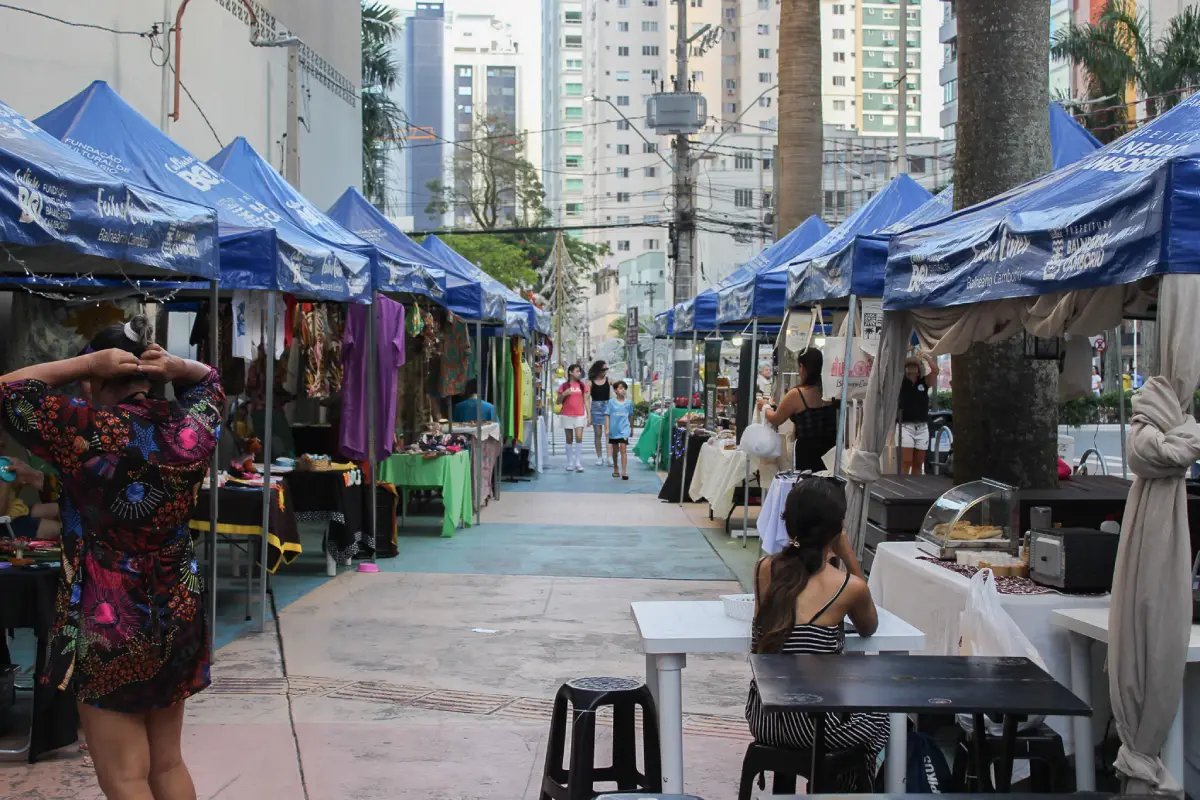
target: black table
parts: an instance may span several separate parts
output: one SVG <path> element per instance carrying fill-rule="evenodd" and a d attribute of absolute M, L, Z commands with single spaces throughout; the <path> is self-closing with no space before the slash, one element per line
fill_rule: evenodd
<path fill-rule="evenodd" d="M 972 714 L 974 719 L 974 757 L 977 774 L 985 774 L 986 731 L 983 718 L 988 714 L 1004 716 L 1002 763 L 997 779 L 997 791 L 1009 791 L 1019 715 L 1091 716 L 1091 708 L 1029 659 L 953 656 L 869 655 L 751 655 L 751 664 L 765 712 L 806 712 L 815 714 L 812 786 L 822 786 L 818 772 L 824 761 L 815 757 L 824 749 L 825 713 L 873 712 L 898 713 Z"/>
<path fill-rule="evenodd" d="M 0 660 L 10 664 L 6 630 L 26 627 L 33 630 L 37 639 L 36 674 L 39 678 L 44 671 L 48 635 L 54 620 L 56 595 L 60 569 L 7 568 L 0 571 Z M 45 685 L 35 678 L 33 711 L 28 759 L 33 764 L 40 755 L 73 743 L 77 740 L 78 722 L 76 705 L 70 694 Z"/>

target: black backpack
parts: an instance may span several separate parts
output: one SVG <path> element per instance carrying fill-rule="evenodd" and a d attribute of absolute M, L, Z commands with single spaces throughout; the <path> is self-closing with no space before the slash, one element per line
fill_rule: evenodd
<path fill-rule="evenodd" d="M 906 793 L 914 794 L 949 793 L 951 790 L 952 774 L 946 759 L 933 738 L 926 734 L 910 731 L 907 737 Z"/>

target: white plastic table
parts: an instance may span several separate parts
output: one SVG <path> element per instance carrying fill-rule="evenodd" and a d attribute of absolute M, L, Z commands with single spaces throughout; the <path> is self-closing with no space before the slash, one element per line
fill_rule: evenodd
<path fill-rule="evenodd" d="M 723 602 L 719 601 L 652 601 L 631 603 L 631 613 L 638 628 L 646 658 L 647 683 L 655 699 L 658 710 L 664 794 L 682 794 L 684 790 L 681 671 L 686 665 L 687 653 L 749 653 L 751 643 L 750 623 L 726 616 Z M 923 633 L 884 609 L 879 607 L 879 631 L 866 639 L 848 631 L 846 638 L 846 651 L 901 652 L 922 651 L 926 645 Z M 907 722 L 904 714 L 892 714 L 890 718 L 890 735 L 887 747 L 886 790 L 891 793 L 903 793 L 907 747 Z"/>
<path fill-rule="evenodd" d="M 1095 706 L 1091 676 L 1090 647 L 1093 641 L 1107 644 L 1109 640 L 1109 608 L 1074 608 L 1053 610 L 1051 617 L 1052 624 L 1066 629 L 1070 640 L 1071 689 L 1081 699 Z M 1095 773 L 1093 729 L 1088 718 L 1079 718 L 1074 724 L 1077 791 L 1095 791 Z M 1186 779 L 1185 770 L 1183 708 L 1182 702 L 1163 747 L 1163 759 L 1169 771 L 1183 785 Z M 1200 625 L 1192 625 L 1186 660 L 1188 664 L 1200 662 Z M 1107 685 L 1098 688 L 1107 693 Z"/>

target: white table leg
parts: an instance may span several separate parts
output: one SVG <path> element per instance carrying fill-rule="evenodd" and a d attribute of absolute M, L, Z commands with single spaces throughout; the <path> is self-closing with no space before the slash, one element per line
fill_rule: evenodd
<path fill-rule="evenodd" d="M 1095 791 L 1095 759 L 1092 721 L 1091 717 L 1080 716 L 1072 718 L 1077 792 Z M 1068 630 L 1070 652 L 1071 690 L 1083 701 L 1094 706 L 1091 683 L 1090 639 L 1084 635 Z"/>
<path fill-rule="evenodd" d="M 1163 748 L 1162 756 L 1168 771 L 1182 786 L 1186 778 L 1185 771 L 1183 712 L 1183 706 L 1182 702 L 1173 721 Z"/>
<path fill-rule="evenodd" d="M 659 732 L 662 760 L 664 794 L 684 794 L 681 670 L 686 666 L 686 654 L 659 654 L 655 656 L 659 699 L 658 709 L 659 719 Z"/>
<path fill-rule="evenodd" d="M 907 715 L 903 713 L 893 713 L 888 715 L 890 732 L 888 742 L 885 749 L 885 791 L 890 794 L 900 794 L 905 793 L 907 758 Z"/>
<path fill-rule="evenodd" d="M 654 700 L 656 710 L 659 706 L 659 688 L 656 656 L 652 654 L 645 655 L 646 663 L 646 684 L 650 691 Z"/>

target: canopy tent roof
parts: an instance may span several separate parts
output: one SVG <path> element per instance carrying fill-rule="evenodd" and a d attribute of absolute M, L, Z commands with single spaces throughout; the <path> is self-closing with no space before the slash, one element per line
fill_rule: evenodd
<path fill-rule="evenodd" d="M 364 302 L 370 299 L 372 274 L 381 256 L 374 246 L 343 228 L 314 206 L 294 188 L 264 159 L 240 135 L 207 162 L 210 167 L 260 201 L 267 209 L 332 250 L 335 262 L 324 266 L 322 271 L 340 269 L 346 283 L 347 299 L 353 302 Z"/>
<path fill-rule="evenodd" d="M 330 218 L 359 237 L 373 244 L 389 258 L 379 260 L 373 279 L 373 286 L 377 291 L 415 294 L 428 297 L 444 305 L 446 296 L 446 274 L 444 269 L 434 265 L 434 258 L 405 234 L 354 187 L 349 187 L 326 213 Z"/>
<path fill-rule="evenodd" d="M 1200 272 L 1200 240 L 1195 233 L 1200 222 L 1200 102 L 1195 95 L 1161 117 L 1080 160 L 1001 195 L 940 220 L 897 235 L 889 247 L 884 307 L 896 309 L 949 306 L 1132 283 L 1151 275 Z"/>
<path fill-rule="evenodd" d="M 753 318 L 782 319 L 784 311 L 784 294 L 786 287 L 786 272 L 781 275 L 770 275 L 772 269 L 785 264 L 815 244 L 830 232 L 829 228 L 817 215 L 812 215 L 789 233 L 748 261 L 744 266 L 752 271 L 752 277 L 726 286 L 717 291 L 717 310 L 715 323 L 723 324 L 747 321 Z"/>
<path fill-rule="evenodd" d="M 749 262 L 737 268 L 714 286 L 704 290 L 695 296 L 675 305 L 675 319 L 677 328 L 681 331 L 701 330 L 706 331 L 716 330 L 717 322 L 718 293 L 720 289 L 750 280 L 755 273 Z"/>
<path fill-rule="evenodd" d="M 160 272 L 179 273 L 213 279 L 218 275 L 216 214 L 212 209 L 128 182 L 103 171 L 0 101 L 0 241 L 8 243 L 10 256 L 33 265 L 37 273 L 79 274 L 84 273 L 149 275 Z"/>
<path fill-rule="evenodd" d="M 658 338 L 662 338 L 669 337 L 674 335 L 674 322 L 675 310 L 671 308 L 654 315 L 654 326 L 653 335 Z"/>
<path fill-rule="evenodd" d="M 506 334 L 528 337 L 532 329 L 546 334 L 549 330 L 549 315 L 536 308 L 531 302 L 521 297 L 448 246 L 436 236 L 430 235 L 423 240 L 421 246 L 434 255 L 449 271 L 452 267 L 458 272 L 476 283 L 480 291 L 486 294 L 489 303 L 495 303 L 508 312 L 504 314 Z"/>
<path fill-rule="evenodd" d="M 876 233 L 860 237 L 854 258 L 854 270 L 861 270 L 871 275 L 883 275 L 885 271 L 889 244 L 892 238 L 899 233 L 939 220 L 953 213 L 954 195 L 952 183 L 935 197 L 899 221 Z M 1050 102 L 1050 131 L 1051 149 L 1054 169 L 1059 169 L 1077 161 L 1100 147 L 1100 143 L 1058 104 Z"/>
<path fill-rule="evenodd" d="M 883 288 L 883 270 L 871 273 L 859 266 L 856 257 L 862 236 L 879 231 L 899 221 L 931 200 L 933 196 L 906 174 L 901 174 L 889 182 L 844 222 L 785 267 L 776 268 L 786 274 L 787 289 L 786 298 L 787 306 L 798 306 L 855 295 L 871 297 L 881 297 Z"/>
<path fill-rule="evenodd" d="M 346 281 L 336 267 L 334 250 L 309 236 L 207 166 L 159 130 L 121 98 L 106 82 L 95 81 L 80 93 L 36 120 L 39 126 L 108 173 L 217 210 L 220 244 L 220 285 L 227 289 L 281 290 L 305 296 L 338 299 L 348 298 Z"/>

